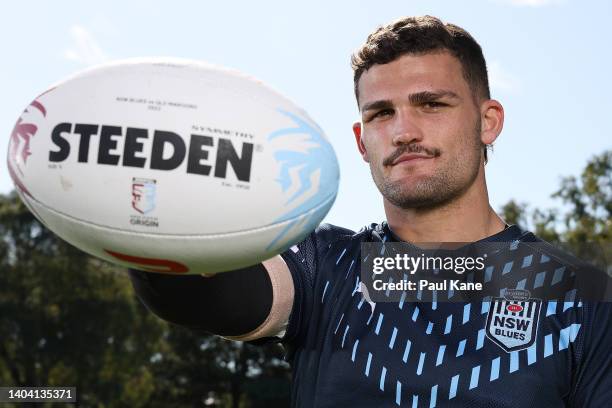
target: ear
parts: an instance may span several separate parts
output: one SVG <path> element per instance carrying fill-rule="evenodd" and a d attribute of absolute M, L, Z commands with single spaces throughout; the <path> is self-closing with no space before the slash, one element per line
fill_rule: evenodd
<path fill-rule="evenodd" d="M 366 149 L 363 143 L 361 136 L 362 131 L 361 124 L 360 122 L 355 122 L 352 127 L 358 149 L 362 157 L 365 162 L 369 162 L 369 161 Z"/>
<path fill-rule="evenodd" d="M 504 117 L 504 109 L 500 102 L 493 100 L 487 100 L 481 104 L 481 133 L 480 137 L 483 144 L 490 145 L 495 141 L 503 129 Z"/>

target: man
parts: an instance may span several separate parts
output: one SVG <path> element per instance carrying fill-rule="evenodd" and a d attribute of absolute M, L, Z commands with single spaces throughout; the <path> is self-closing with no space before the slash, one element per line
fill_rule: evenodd
<path fill-rule="evenodd" d="M 538 242 L 532 234 L 505 224 L 489 205 L 484 171 L 488 148 L 502 131 L 504 114 L 501 103 L 490 99 L 485 61 L 479 46 L 465 30 L 429 16 L 399 20 L 374 31 L 352 58 L 356 96 L 362 120 L 352 125 L 359 152 L 371 169 L 373 179 L 382 194 L 387 221 L 355 232 L 324 224 L 300 244 L 260 265 L 211 277 L 158 275 L 134 271 L 129 272 L 138 296 L 156 314 L 171 322 L 231 339 L 256 342 L 280 341 L 286 346 L 293 371 L 292 405 L 302 407 L 465 406 L 514 407 L 605 406 L 612 397 L 609 321 L 612 314 L 600 304 L 574 302 L 568 307 L 549 302 L 532 315 L 533 342 L 513 338 L 508 349 L 499 346 L 485 329 L 491 303 L 480 300 L 461 303 L 373 302 L 360 279 L 362 242 Z M 502 274 L 520 280 L 526 272 L 509 261 Z M 538 252 L 541 263 L 552 258 Z"/>

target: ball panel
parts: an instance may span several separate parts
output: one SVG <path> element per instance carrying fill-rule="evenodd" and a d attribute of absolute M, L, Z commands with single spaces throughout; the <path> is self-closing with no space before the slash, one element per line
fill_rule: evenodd
<path fill-rule="evenodd" d="M 260 82 L 240 74 L 198 63 L 138 61 L 114 64 L 88 70 L 58 84 L 32 102 L 18 120 L 10 139 L 8 160 L 9 170 L 26 205 L 47 226 L 70 243 L 105 260 L 127 266 L 168 273 L 211 273 L 248 266 L 269 258 L 304 238 L 323 218 L 333 203 L 338 188 L 339 170 L 334 151 L 322 131 L 302 109 Z"/>
<path fill-rule="evenodd" d="M 315 208 L 292 219 L 254 229 L 222 234 L 182 235 L 168 235 L 137 233 L 96 225 L 79 220 L 58 212 L 26 196 L 21 197 L 46 226 L 55 232 L 63 239 L 85 252 L 110 262 L 123 266 L 164 273 L 215 273 L 238 269 L 259 263 L 285 250 L 290 246 L 303 239 L 319 224 L 334 202 L 335 195 L 331 196 Z"/>
<path fill-rule="evenodd" d="M 317 199 L 328 195 L 338 185 L 338 170 L 333 150 L 322 133 L 300 109 L 289 107 L 287 101 L 257 84 L 249 84 L 271 104 L 284 105 L 285 110 L 258 103 L 233 91 L 210 81 L 197 81 L 194 76 L 171 76 L 159 66 L 132 66 L 133 72 L 124 68 L 122 73 L 97 71 L 60 85 L 39 99 L 40 104 L 47 107 L 47 115 L 28 119 L 37 129 L 38 137 L 32 137 L 32 159 L 24 169 L 24 182 L 39 201 L 68 214 L 100 224 L 146 232 L 154 224 L 160 233 L 193 234 L 203 230 L 220 233 L 254 227 L 276 221 L 281 213 L 287 218 L 315 203 Z M 155 147 L 165 147 L 158 161 L 165 162 L 181 145 L 185 155 L 179 166 L 170 170 L 152 169 Z M 184 99 L 180 106 L 163 106 L 163 112 L 148 109 L 145 101 L 172 102 L 172 95 L 179 95 Z M 249 170 L 239 175 L 232 163 L 240 164 L 245 155 L 250 155 Z M 231 77 L 226 82 L 237 81 L 236 90 L 250 81 Z M 234 213 L 231 219 L 215 216 L 221 212 Z M 60 161 L 50 161 L 52 154 L 67 157 Z M 158 219 L 134 221 L 134 215 Z M 258 213 L 258 218 L 251 217 L 248 212 Z M 229 155 L 235 162 L 222 159 Z M 133 150 L 135 139 L 138 151 Z"/>

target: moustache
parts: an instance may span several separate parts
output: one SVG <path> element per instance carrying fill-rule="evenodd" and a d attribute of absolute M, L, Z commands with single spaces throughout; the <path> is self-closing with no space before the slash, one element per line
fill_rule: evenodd
<path fill-rule="evenodd" d="M 400 156 L 406 153 L 424 153 L 431 157 L 439 157 L 441 153 L 440 149 L 436 148 L 427 148 L 421 145 L 415 144 L 411 144 L 407 145 L 402 145 L 393 153 L 383 160 L 383 165 L 388 166 L 392 165 Z"/>

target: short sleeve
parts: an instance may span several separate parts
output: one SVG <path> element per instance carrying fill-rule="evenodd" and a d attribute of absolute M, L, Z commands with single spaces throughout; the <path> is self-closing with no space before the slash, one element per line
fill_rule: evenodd
<path fill-rule="evenodd" d="M 292 310 L 286 332 L 282 342 L 289 344 L 294 344 L 298 338 L 304 338 L 301 335 L 306 328 L 312 311 L 312 301 L 314 289 L 314 285 L 317 269 L 317 256 L 316 233 L 312 232 L 306 239 L 290 248 L 281 255 L 287 264 L 291 274 L 294 284 L 294 301 Z"/>

